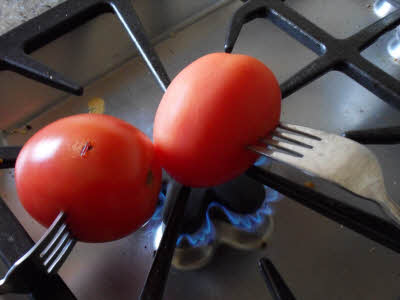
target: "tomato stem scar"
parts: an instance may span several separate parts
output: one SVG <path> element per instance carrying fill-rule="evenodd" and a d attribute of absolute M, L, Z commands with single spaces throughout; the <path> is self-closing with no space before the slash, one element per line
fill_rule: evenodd
<path fill-rule="evenodd" d="M 92 148 L 93 150 L 93 144 L 92 146 L 91 142 L 87 142 L 83 147 L 80 154 L 82 158 L 83 157 L 86 158 L 88 154 L 88 150 L 89 152 Z"/>

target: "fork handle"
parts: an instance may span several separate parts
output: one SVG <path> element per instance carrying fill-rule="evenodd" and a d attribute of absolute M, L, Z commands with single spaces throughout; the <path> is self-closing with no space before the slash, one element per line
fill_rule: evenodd
<path fill-rule="evenodd" d="M 253 166 L 246 173 L 251 177 L 274 189 L 307 207 L 373 240 L 400 254 L 400 240 L 396 237 L 400 236 L 400 228 L 392 223 L 384 219 L 359 209 L 355 206 L 348 204 L 304 186 L 291 181 L 290 180 L 272 172 Z"/>
<path fill-rule="evenodd" d="M 0 253 L 1 258 L 5 264 L 11 267 L 13 263 L 26 253 L 34 244 L 32 240 L 5 203 L 3 199 L 0 198 L 0 216 L 1 214 L 0 231 L 3 233 L 0 239 L 1 246 Z M 47 277 L 38 285 L 32 293 L 32 298 L 35 299 L 48 300 L 52 299 L 75 300 L 77 299 L 58 274 L 55 275 Z M 13 237 L 12 242 L 8 237 Z"/>
<path fill-rule="evenodd" d="M 385 214 L 387 216 L 393 221 L 395 225 L 400 228 L 400 205 L 395 201 L 391 199 L 388 195 L 383 181 L 378 180 L 371 183 L 366 186 L 362 191 L 362 196 L 366 197 L 370 200 L 376 203 L 382 210 Z"/>
<path fill-rule="evenodd" d="M 388 197 L 386 198 L 388 199 L 386 202 L 382 203 L 380 201 L 379 206 L 381 207 L 385 214 L 389 216 L 394 223 L 400 228 L 400 205 L 398 204 L 393 200 L 392 200 Z"/>

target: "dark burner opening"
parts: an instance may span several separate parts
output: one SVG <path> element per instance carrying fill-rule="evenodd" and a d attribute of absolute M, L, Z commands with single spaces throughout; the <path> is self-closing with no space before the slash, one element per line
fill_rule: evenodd
<path fill-rule="evenodd" d="M 206 221 L 206 213 L 210 203 L 215 202 L 220 204 L 232 212 L 240 214 L 250 214 L 254 213 L 260 208 L 264 201 L 266 193 L 263 185 L 245 175 L 242 175 L 224 184 L 215 187 L 207 188 L 196 188 L 192 189 L 185 211 L 180 234 L 184 233 L 189 234 L 196 232 Z M 229 222 L 224 214 L 213 209 L 211 216 Z M 163 216 L 164 223 L 165 223 L 172 207 L 167 201 Z"/>

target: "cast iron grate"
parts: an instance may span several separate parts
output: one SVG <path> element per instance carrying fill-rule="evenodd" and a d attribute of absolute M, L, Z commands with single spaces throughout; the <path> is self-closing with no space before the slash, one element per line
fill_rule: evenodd
<path fill-rule="evenodd" d="M 68 32 L 99 15 L 107 13 L 114 13 L 118 18 L 142 56 L 143 56 L 150 69 L 163 89 L 169 84 L 169 79 L 157 55 L 151 46 L 146 36 L 140 20 L 131 4 L 131 0 L 88 0 L 84 1 L 74 0 L 69 0 L 33 19 L 8 32 L 0 37 L 0 70 L 7 70 L 12 71 L 47 85 L 73 94 L 80 95 L 83 93 L 83 88 L 61 74 L 45 65 L 33 59 L 29 54 L 62 35 Z"/>
<path fill-rule="evenodd" d="M 88 0 L 84 1 L 74 0 L 69 0 L 10 31 L 0 37 L 0 71 L 5 70 L 12 71 L 47 85 L 80 96 L 83 92 L 83 88 L 61 74 L 45 65 L 34 60 L 29 54 L 68 32 L 101 14 L 110 12 L 116 14 L 118 18 L 149 67 L 161 88 L 165 90 L 170 81 L 168 76 L 160 60 L 148 40 L 140 20 L 131 4 L 131 0 Z M 34 243 L 10 210 L 0 197 L 0 231 L 17 237 L 15 242 L 9 243 L 5 237 L 0 240 L 1 245 L 0 256 L 6 265 L 10 267 L 16 260 L 27 252 Z M 33 291 L 32 297 L 36 299 L 76 299 L 59 275 L 55 275 L 48 278 Z M 0 169 L 13 168 L 21 147 L 0 147 Z"/>
<path fill-rule="evenodd" d="M 336 39 L 286 5 L 280 0 L 250 0 L 245 3 L 237 10 L 232 19 L 225 44 L 225 52 L 231 52 L 239 35 L 241 29 L 244 24 L 258 18 L 266 18 L 320 56 L 281 85 L 283 99 L 331 70 L 337 70 L 343 72 L 365 87 L 395 108 L 400 109 L 400 86 L 399 81 L 377 67 L 361 56 L 360 52 L 372 44 L 385 33 L 393 29 L 400 24 L 400 10 L 397 10 L 346 39 Z M 369 214 L 363 212 L 356 208 L 306 188 L 292 183 L 280 176 L 253 166 L 247 171 L 248 175 L 273 188 L 318 212 L 396 251 L 400 251 L 399 229 L 391 223 Z M 349 135 L 357 140 L 363 134 L 363 142 L 367 143 L 376 138 L 386 139 L 385 142 L 398 142 L 398 127 L 382 130 L 375 130 L 373 135 L 368 132 L 353 132 Z"/>
<path fill-rule="evenodd" d="M 267 18 L 320 56 L 316 60 L 281 85 L 284 98 L 331 70 L 337 70 L 345 73 L 385 101 L 398 109 L 400 108 L 400 86 L 397 80 L 362 57 L 360 52 L 373 43 L 383 34 L 400 24 L 400 9 L 394 12 L 350 37 L 346 39 L 336 39 L 306 19 L 279 0 L 250 0 L 238 9 L 232 20 L 225 46 L 227 52 L 232 51 L 242 25 L 256 18 Z M 28 54 L 101 13 L 112 12 L 116 14 L 163 90 L 168 86 L 170 80 L 160 60 L 148 41 L 140 21 L 133 8 L 130 0 L 90 0 L 86 1 L 70 0 L 20 26 L 0 37 L 0 70 L 10 70 L 50 86 L 78 95 L 83 93 L 83 88 L 44 65 L 32 59 Z M 400 229 L 390 222 L 333 198 L 329 197 L 270 172 L 253 166 L 248 170 L 247 175 L 275 189 L 308 207 L 389 248 L 400 253 Z M 164 234 L 141 296 L 142 299 L 161 299 L 165 285 L 185 205 L 190 193 L 189 188 L 173 183 L 167 196 L 173 204 Z M 13 249 L 5 247 L 1 254 L 6 263 L 10 264 L 27 250 L 32 242 L 6 205 L 1 202 L 0 209 L 1 220 L 7 218 L 13 221 L 1 224 L 5 232 L 17 232 L 19 236 L 17 248 Z M 0 153 L 4 158 L 0 168 L 13 168 L 20 147 L 3 147 Z M 383 132 L 378 130 L 373 137 L 384 138 L 383 143 L 399 141 L 398 134 L 390 129 Z M 73 299 L 74 297 L 59 277 L 52 277 L 63 287 L 57 289 L 60 293 L 57 299 Z M 54 291 L 48 290 L 48 283 L 40 286 L 36 295 L 38 299 L 54 298 Z M 371 142 L 369 133 L 361 132 L 364 136 L 363 142 Z M 360 133 L 353 133 L 352 137 L 356 140 Z"/>
<path fill-rule="evenodd" d="M 279 0 L 250 0 L 237 10 L 232 20 L 225 45 L 225 52 L 231 52 L 244 24 L 258 18 L 267 18 L 272 22 L 318 55 L 320 56 L 281 85 L 283 99 L 331 70 L 341 71 L 394 107 L 400 109 L 400 82 L 361 56 L 360 52 L 375 42 L 384 33 L 395 28 L 400 22 L 400 11 L 399 9 L 346 39 L 339 39 L 335 38 L 302 16 Z"/>
<path fill-rule="evenodd" d="M 282 97 L 285 98 L 330 71 L 334 70 L 342 72 L 349 76 L 393 107 L 400 110 L 400 84 L 398 80 L 382 70 L 361 56 L 361 52 L 372 44 L 385 33 L 393 29 L 400 24 L 400 9 L 397 10 L 346 39 L 339 39 L 335 38 L 287 6 L 280 0 L 250 0 L 237 10 L 232 19 L 225 44 L 225 52 L 231 53 L 243 25 L 257 18 L 266 18 L 318 55 L 319 57 L 290 78 L 281 85 Z M 308 207 L 394 250 L 399 253 L 399 229 L 391 224 L 383 222 L 374 216 L 363 213 L 353 207 L 340 203 L 335 199 L 324 196 L 304 187 L 292 183 L 280 176 L 252 166 L 247 173 L 250 177 L 254 178 L 275 189 Z M 376 128 L 367 130 L 346 132 L 344 135 L 361 143 L 391 144 L 400 142 L 400 126 L 389 128 Z M 267 258 L 259 261 L 260 270 L 274 299 L 291 300 L 295 299 L 293 295 L 271 262 Z M 398 0 L 392 0 L 389 2 L 397 8 L 400 4 Z M 375 225 L 377 230 L 372 229 Z"/>

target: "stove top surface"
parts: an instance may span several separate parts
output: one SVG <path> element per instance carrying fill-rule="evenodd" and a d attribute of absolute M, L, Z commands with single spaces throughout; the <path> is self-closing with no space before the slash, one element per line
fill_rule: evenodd
<path fill-rule="evenodd" d="M 270 205 L 274 221 L 274 229 L 265 248 L 255 251 L 236 250 L 224 245 L 216 249 L 211 262 L 199 271 L 184 271 L 171 269 L 164 299 L 272 299 L 257 269 L 257 260 L 267 255 L 274 263 L 298 299 L 397 299 L 400 294 L 400 258 L 398 254 L 282 196 Z M 12 113 L 1 112 L 0 123 L 7 132 L 3 137 L 3 144 L 16 145 L 22 144 L 37 130 L 60 117 L 88 111 L 90 100 L 99 97 L 105 100 L 105 113 L 124 119 L 151 136 L 154 114 L 163 93 L 140 57 L 129 58 L 124 47 L 129 43 L 128 38 L 113 25 L 113 18 L 106 16 L 97 19 L 37 51 L 32 56 L 86 85 L 84 96 L 69 96 L 6 72 L 0 73 L 0 87 L 9 86 L 5 92 L 5 103 Z M 131 236 L 111 243 L 99 244 L 78 243 L 67 262 L 59 272 L 78 299 L 134 299 L 139 296 L 151 265 L 162 218 L 152 218 L 147 225 Z M 283 100 L 282 120 L 335 133 L 341 133 L 348 130 L 399 125 L 399 112 L 344 74 L 333 70 Z M 228 25 L 234 12 L 243 5 L 240 1 L 222 1 L 197 18 L 193 18 L 168 32 L 155 48 L 171 78 L 190 62 L 205 54 L 223 50 Z M 281 83 L 316 58 L 316 55 L 267 20 L 258 19 L 244 26 L 233 52 L 247 54 L 258 58 L 271 68 Z M 346 38 L 382 17 L 387 11 L 377 10 L 374 1 L 354 0 L 290 0 L 285 3 L 337 38 Z M 370 147 L 377 156 L 383 168 L 387 190 L 391 197 L 400 203 L 400 161 L 398 157 L 400 145 L 375 145 Z M 12 170 L 0 172 L 0 191 L 2 197 L 35 241 L 43 234 L 43 229 L 29 217 L 17 200 Z M 400 80 L 400 63 L 388 54 L 387 45 L 395 34 L 392 30 L 362 52 L 363 56 Z M 109 23 L 115 35 L 115 45 L 111 45 L 106 29 Z M 368 212 L 370 206 L 360 199 L 344 199 L 357 202 Z M 283 171 L 289 177 L 301 182 L 304 176 Z M 17 87 L 25 83 L 31 94 L 21 93 Z M 99 40 L 105 48 L 102 54 L 94 50 Z M 0 299 L 24 299 L 26 296 L 0 296 Z M 32 130 L 11 130 L 17 128 L 23 128 L 28 123 Z M 104 52 L 115 55 L 109 60 L 105 59 Z M 68 64 L 59 58 L 68 54 Z M 83 57 L 93 57 L 86 63 L 81 63 Z M 114 70 L 103 75 L 105 68 Z M 14 104 L 21 97 L 22 104 Z"/>

